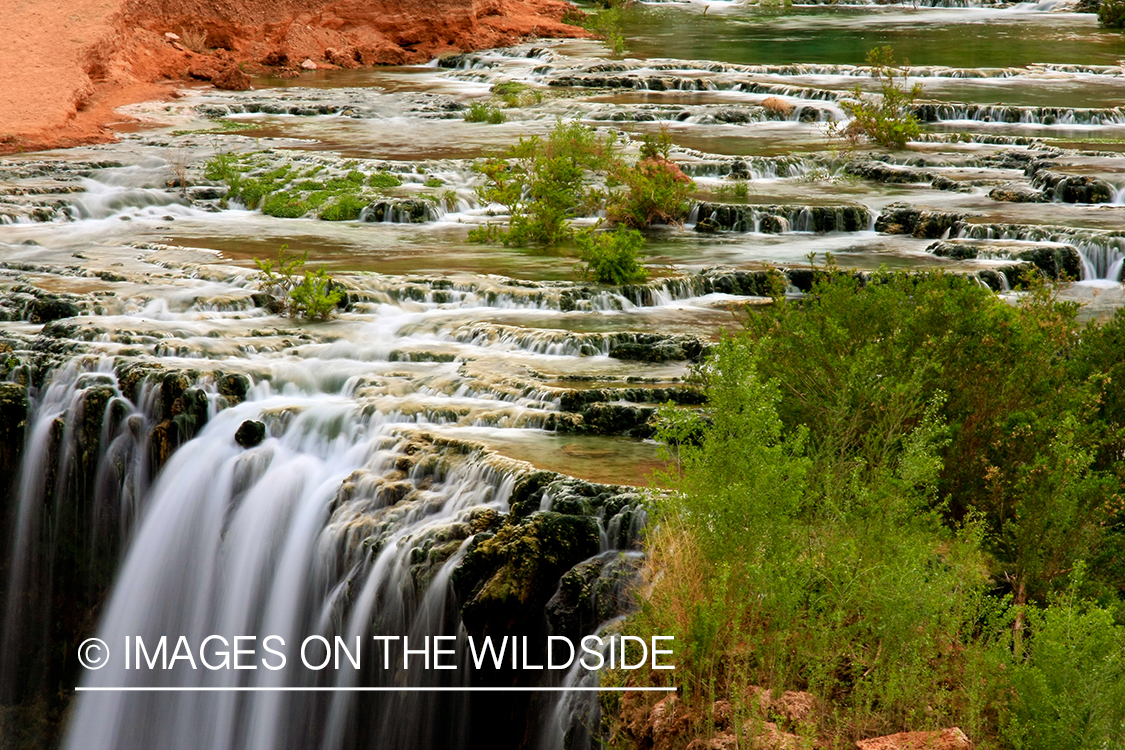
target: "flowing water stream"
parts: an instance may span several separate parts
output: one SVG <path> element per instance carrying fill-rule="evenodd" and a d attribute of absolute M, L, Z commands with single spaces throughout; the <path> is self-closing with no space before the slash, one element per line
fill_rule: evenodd
<path fill-rule="evenodd" d="M 688 370 L 749 306 L 768 303 L 762 269 L 783 268 L 793 295 L 808 289 L 810 253 L 858 270 L 948 268 L 1006 293 L 1019 264 L 1053 258 L 1081 279 L 1065 291 L 1100 316 L 1121 303 L 1125 226 L 1125 38 L 1051 2 L 1010 5 L 953 0 L 905 6 L 856 4 L 767 8 L 726 2 L 645 4 L 625 13 L 628 54 L 616 58 L 597 40 L 555 41 L 461 55 L 420 67 L 310 73 L 236 94 L 189 86 L 179 100 L 130 107 L 145 122 L 112 144 L 0 160 L 0 311 L 1 397 L 27 397 L 26 438 L 4 510 L 0 698 L 14 717 L 73 748 L 295 748 L 582 747 L 597 716 L 596 701 L 550 693 L 286 692 L 82 693 L 64 714 L 43 698 L 74 687 L 307 688 L 446 688 L 590 686 L 597 679 L 578 671 L 469 670 L 471 636 L 609 633 L 619 627 L 641 564 L 637 540 L 646 520 L 640 491 L 658 464 L 650 419 L 659 403 L 699 404 Z M 467 242 L 467 232 L 497 215 L 476 198 L 472 161 L 571 117 L 632 139 L 667 128 L 676 160 L 698 183 L 698 204 L 685 226 L 653 229 L 645 253 L 651 281 L 617 289 L 583 282 L 571 251 L 532 252 Z M 95 634 L 114 648 L 128 636 L 199 644 L 209 635 L 250 636 L 278 635 L 294 648 L 308 634 L 370 644 L 372 636 L 449 637 L 456 671 L 386 668 L 370 657 L 361 669 L 195 669 L 184 659 L 168 670 L 126 670 L 121 652 L 98 672 L 77 668 L 76 644 Z M 225 188 L 205 181 L 201 165 L 217 152 L 260 153 L 264 169 L 282 166 L 333 176 L 390 171 L 402 181 L 350 222 L 274 218 L 222 200 Z M 881 44 L 891 44 L 924 89 L 922 138 L 905 152 L 843 149 L 825 134 L 852 88 L 876 89 L 863 55 Z M 283 244 L 326 266 L 347 291 L 347 305 L 329 322 L 298 323 L 276 314 L 258 290 L 253 258 L 273 257 Z M 545 94 L 496 125 L 466 123 L 461 110 L 500 81 L 520 81 Z M 257 439 L 244 438 L 248 421 L 265 428 Z"/>

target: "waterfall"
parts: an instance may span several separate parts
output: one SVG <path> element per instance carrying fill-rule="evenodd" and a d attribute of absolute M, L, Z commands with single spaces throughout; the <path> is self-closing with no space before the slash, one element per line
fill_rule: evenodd
<path fill-rule="evenodd" d="M 520 481 L 543 475 L 527 464 L 430 436 L 401 415 L 373 410 L 353 395 L 307 394 L 262 383 L 251 388 L 251 400 L 228 405 L 211 392 L 206 422 L 169 457 L 150 486 L 147 441 L 167 387 L 143 381 L 135 387 L 138 409 L 126 399 L 109 360 L 79 359 L 53 371 L 42 390 L 33 390 L 33 416 L 20 476 L 18 513 L 4 626 L 5 654 L 28 653 L 27 639 L 39 623 L 51 620 L 48 590 L 42 612 L 18 605 L 40 586 L 60 579 L 33 566 L 66 564 L 79 582 L 116 557 L 98 537 L 112 520 L 114 540 L 126 548 L 95 635 L 108 645 L 111 658 L 102 670 L 79 670 L 82 688 L 73 707 L 64 748 L 184 748 L 279 750 L 290 748 L 472 748 L 489 736 L 500 746 L 519 745 L 528 732 L 542 733 L 554 699 L 473 693 L 355 693 L 351 687 L 461 688 L 493 684 L 556 685 L 562 675 L 469 670 L 468 627 L 462 620 L 454 578 L 476 543 L 498 532 Z M 572 509 L 529 517 L 593 522 L 596 533 L 576 562 L 612 577 L 615 612 L 626 608 L 638 553 L 620 553 L 636 545 L 645 520 L 643 511 L 625 498 L 593 517 L 576 516 L 566 481 L 534 503 L 550 511 L 547 496 Z M 413 645 L 441 635 L 448 637 L 451 672 L 404 667 L 395 650 L 386 669 L 372 635 L 406 636 Z M 64 500 L 82 506 L 77 538 L 87 542 L 77 560 L 61 549 L 36 554 L 44 539 L 69 539 L 51 526 Z M 297 661 L 306 637 L 320 636 L 346 668 L 305 669 Z M 236 436 L 247 420 L 269 425 L 261 443 L 246 448 Z M 118 688 L 193 688 L 193 692 L 98 692 Z M 548 627 L 552 606 L 518 615 Z M 10 687 L 26 664 L 5 664 L 5 685 Z M 270 654 L 285 645 L 289 663 L 277 670 Z M 262 691 L 258 688 L 318 688 L 309 692 Z M 510 715 L 505 729 L 495 726 L 497 711 Z M 584 621 L 582 634 L 599 623 Z"/>
<path fill-rule="evenodd" d="M 110 582 L 117 551 L 138 517 L 149 480 L 149 429 L 152 404 L 151 391 L 142 388 L 139 410 L 121 394 L 109 359 L 80 358 L 55 369 L 42 389 L 31 388 L 29 427 L 15 494 L 15 515 L 7 552 L 11 563 L 4 595 L 4 615 L 0 625 L 0 686 L 7 701 L 61 679 L 59 673 L 43 674 L 44 652 L 73 637 L 74 613 L 58 613 L 54 600 L 71 600 L 76 607 L 95 606 Z"/>
<path fill-rule="evenodd" d="M 399 473 L 400 447 L 410 439 L 394 434 L 394 423 L 379 416 L 364 418 L 354 404 L 339 399 L 273 398 L 225 410 L 171 458 L 152 490 L 148 513 L 123 565 L 98 635 L 109 644 L 120 645 L 130 635 L 155 644 L 162 634 L 200 644 L 211 633 L 226 637 L 279 635 L 292 645 L 308 634 L 366 637 L 373 630 L 436 634 L 448 630 L 448 561 L 426 591 L 419 591 L 411 558 L 415 541 L 466 518 L 472 509 L 506 510 L 512 479 L 478 465 L 454 469 L 447 477 L 417 469 L 406 477 L 417 497 L 396 507 L 379 507 L 387 499 L 376 490 Z M 95 692 L 79 697 L 66 745 L 70 748 L 272 748 L 317 746 L 340 747 L 355 718 L 346 705 L 351 696 L 335 696 L 329 701 L 317 694 L 233 693 L 178 695 Z M 321 674 L 292 669 L 277 671 L 193 670 L 182 664 L 166 672 L 128 672 L 119 658 L 107 668 L 87 675 L 84 686 L 331 686 Z M 414 702 L 409 716 L 391 700 L 383 702 L 383 720 L 399 728 L 400 740 L 382 746 L 419 747 L 440 716 Z M 243 420 L 285 410 L 294 413 L 258 448 L 243 450 L 233 435 Z M 365 518 L 381 513 L 387 530 L 365 538 Z M 357 483 L 355 496 L 344 501 L 342 486 L 363 473 L 370 481 Z M 458 732 L 432 737 L 438 746 Z"/>

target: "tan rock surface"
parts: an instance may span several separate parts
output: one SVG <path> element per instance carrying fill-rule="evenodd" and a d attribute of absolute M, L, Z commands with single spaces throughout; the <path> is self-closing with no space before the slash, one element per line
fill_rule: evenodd
<path fill-rule="evenodd" d="M 124 119 L 113 109 L 123 104 L 171 95 L 169 84 L 191 76 L 199 80 L 239 78 L 229 71 L 240 64 L 251 73 L 263 63 L 296 68 L 301 60 L 310 59 L 322 68 L 423 62 L 445 53 L 507 45 L 528 37 L 584 36 L 583 30 L 560 22 L 570 5 L 562 0 L 7 0 L 0 30 L 0 154 L 109 140 L 114 136 L 109 126 Z"/>

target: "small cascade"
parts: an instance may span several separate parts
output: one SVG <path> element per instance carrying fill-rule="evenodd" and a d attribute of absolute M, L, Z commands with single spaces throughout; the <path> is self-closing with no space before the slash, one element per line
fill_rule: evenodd
<path fill-rule="evenodd" d="M 792 231 L 816 233 L 835 232 L 855 232 L 866 231 L 872 220 L 871 212 L 864 206 L 808 206 L 717 204 L 703 203 L 698 206 L 698 219 L 695 225 L 696 232 L 704 232 L 722 230 L 779 234 Z"/>
<path fill-rule="evenodd" d="M 377 222 L 407 224 L 439 221 L 445 212 L 438 203 L 430 200 L 408 198 L 406 199 L 385 199 L 374 202 L 362 209 L 358 220 L 366 222 Z"/>
<path fill-rule="evenodd" d="M 1066 244 L 1076 248 L 1081 258 L 1082 280 L 1100 280 L 1121 281 L 1121 261 L 1125 254 L 1125 236 L 1111 232 L 1101 232 L 1046 225 L 987 224 L 973 224 L 959 221 L 954 226 L 953 237 L 977 240 L 1011 240 L 1025 242 L 1045 242 Z"/>
<path fill-rule="evenodd" d="M 922 122 L 954 122 L 969 121 L 981 123 L 990 123 L 1059 126 L 1092 125 L 1116 125 L 1125 124 L 1125 108 L 1120 107 L 1106 108 L 1078 108 L 967 104 L 950 103 L 944 104 L 925 103 L 916 106 L 914 114 Z"/>

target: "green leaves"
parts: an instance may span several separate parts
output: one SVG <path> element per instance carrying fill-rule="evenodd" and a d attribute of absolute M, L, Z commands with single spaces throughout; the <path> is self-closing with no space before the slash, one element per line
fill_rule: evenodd
<path fill-rule="evenodd" d="M 852 119 L 844 128 L 833 128 L 834 133 L 845 138 L 854 144 L 861 140 L 867 140 L 887 148 L 904 148 L 908 141 L 918 136 L 920 132 L 919 124 L 913 113 L 914 102 L 922 95 L 922 87 L 917 83 L 907 89 L 907 73 L 902 71 L 899 83 L 899 72 L 895 65 L 893 50 L 886 46 L 871 50 L 867 56 L 867 62 L 872 68 L 872 75 L 880 80 L 881 92 L 879 96 L 868 95 L 857 85 L 853 92 L 854 100 L 842 100 L 839 105 Z"/>
<path fill-rule="evenodd" d="M 754 311 L 742 334 L 725 339 L 695 374 L 709 398 L 703 410 L 661 409 L 659 435 L 671 464 L 659 481 L 670 490 L 656 500 L 657 526 L 647 542 L 654 572 L 642 626 L 699 640 L 677 677 L 688 694 L 744 696 L 748 684 L 810 691 L 828 702 L 816 732 L 842 746 L 877 732 L 961 726 L 979 746 L 1029 749 L 1118 747 L 1125 741 L 1125 581 L 1119 551 L 1125 548 L 1121 444 L 1125 414 L 1109 383 L 1125 369 L 1125 314 L 1103 326 L 1082 327 L 1072 306 L 1054 300 L 1050 287 L 1034 287 L 1017 307 L 1004 302 L 968 279 L 947 274 L 875 273 L 862 279 L 828 265 L 804 298 Z"/>
<path fill-rule="evenodd" d="M 619 226 L 614 232 L 598 232 L 596 227 L 576 233 L 575 238 L 582 260 L 585 264 L 585 275 L 600 283 L 618 285 L 641 282 L 647 278 L 647 273 L 640 262 L 640 250 L 644 244 L 644 238 L 638 231 Z"/>
<path fill-rule="evenodd" d="M 327 319 L 343 300 L 343 294 L 324 267 L 313 273 L 304 269 L 307 258 L 307 251 L 299 257 L 286 255 L 287 245 L 282 245 L 279 250 L 277 263 L 269 259 L 253 259 L 259 270 L 257 278 L 260 289 L 278 297 L 289 315 L 294 317 L 299 316 L 312 319 Z"/>
<path fill-rule="evenodd" d="M 475 169 L 485 177 L 485 183 L 477 189 L 479 197 L 484 203 L 497 203 L 506 207 L 510 216 L 508 230 L 476 230 L 469 236 L 472 241 L 499 239 L 508 245 L 556 245 L 570 238 L 573 233 L 568 221 L 577 207 L 589 203 L 586 171 L 605 171 L 617 161 L 614 136 L 599 137 L 594 130 L 578 122 L 566 123 L 560 120 L 546 140 L 536 136 L 521 141 L 508 149 L 503 158 L 488 159 L 478 163 Z"/>

